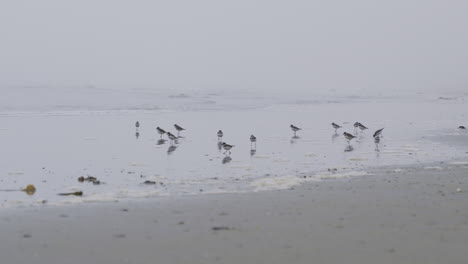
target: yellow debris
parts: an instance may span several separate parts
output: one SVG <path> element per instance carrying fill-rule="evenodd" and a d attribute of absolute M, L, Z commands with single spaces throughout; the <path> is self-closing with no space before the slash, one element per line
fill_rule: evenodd
<path fill-rule="evenodd" d="M 29 195 L 33 195 L 35 193 L 36 189 L 34 185 L 30 184 L 31 185 L 27 185 L 25 189 L 21 190 L 27 193 Z"/>

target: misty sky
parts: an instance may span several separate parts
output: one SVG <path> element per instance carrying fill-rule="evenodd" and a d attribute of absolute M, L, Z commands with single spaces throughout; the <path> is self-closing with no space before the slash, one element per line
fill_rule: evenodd
<path fill-rule="evenodd" d="M 468 90 L 468 1 L 400 0 L 385 1 L 367 0 L 315 0 L 302 1 L 246 0 L 227 1 L 217 0 L 183 0 L 167 1 L 145 0 L 81 0 L 77 1 L 57 0 L 3 0 L 0 4 L 0 85 L 88 85 L 124 87 L 187 88 L 322 89 L 346 90 L 359 88 L 380 89 L 443 89 Z"/>

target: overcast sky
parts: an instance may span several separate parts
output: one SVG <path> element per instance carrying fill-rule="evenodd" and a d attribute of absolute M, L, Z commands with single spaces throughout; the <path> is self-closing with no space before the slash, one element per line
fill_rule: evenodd
<path fill-rule="evenodd" d="M 343 90 L 360 88 L 381 89 L 443 89 L 468 90 L 468 0 L 400 0 L 385 1 L 371 0 L 313 0 L 303 1 L 247 0 L 224 1 L 220 0 L 176 0 L 168 1 L 146 0 L 2 0 L 0 4 L 0 85 L 87 85 L 129 87 L 140 86 L 160 88 L 226 88 L 325 89 Z"/>

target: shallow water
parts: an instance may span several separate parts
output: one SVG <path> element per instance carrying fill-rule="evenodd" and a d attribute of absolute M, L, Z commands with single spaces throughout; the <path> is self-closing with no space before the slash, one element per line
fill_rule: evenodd
<path fill-rule="evenodd" d="M 363 175 L 369 167 L 415 164 L 466 158 L 466 147 L 453 144 L 445 144 L 433 139 L 455 135 L 468 136 L 455 128 L 466 121 L 464 100 L 398 100 L 394 99 L 374 100 L 325 100 L 318 102 L 299 103 L 288 100 L 273 105 L 271 99 L 259 100 L 261 108 L 252 109 L 244 100 L 233 98 L 222 100 L 222 109 L 216 109 L 189 111 L 178 108 L 159 110 L 78 110 L 4 111 L 0 113 L 0 157 L 0 181 L 2 190 L 17 190 L 29 184 L 34 184 L 38 191 L 31 197 L 22 192 L 0 192 L 0 205 L 4 207 L 41 203 L 45 199 L 50 204 L 73 203 L 87 201 L 108 201 L 149 196 L 253 191 L 288 188 L 306 181 L 315 181 Z M 176 144 L 172 146 L 165 135 L 162 142 L 154 127 L 159 126 L 176 134 L 173 128 L 174 122 L 186 128 Z M 352 125 L 357 120 L 368 126 L 369 130 L 357 134 L 357 139 L 348 144 L 341 135 L 344 131 L 356 133 Z M 224 141 L 234 145 L 231 156 L 226 156 L 219 148 L 216 133 L 220 128 L 224 131 Z M 79 176 L 93 176 L 102 181 L 100 185 L 77 182 Z M 84 197 L 57 196 L 57 193 L 83 189 Z M 385 127 L 380 144 L 376 145 L 372 137 L 374 130 Z M 254 133 L 258 139 L 256 151 L 252 151 L 249 138 Z M 292 123 L 302 128 L 295 138 L 289 127 Z M 250 107 L 230 108 L 228 101 L 235 105 L 237 99 Z M 336 133 L 331 127 L 331 121 L 345 126 Z M 134 125 L 137 120 L 142 124 L 137 138 Z M 156 181 L 154 185 L 142 184 L 146 181 Z"/>

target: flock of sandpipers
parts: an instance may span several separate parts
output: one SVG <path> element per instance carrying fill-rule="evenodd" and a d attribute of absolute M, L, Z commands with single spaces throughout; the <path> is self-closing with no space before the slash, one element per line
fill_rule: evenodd
<path fill-rule="evenodd" d="M 156 127 L 157 132 L 160 134 L 161 140 L 163 135 L 167 135 L 172 146 L 180 137 L 180 133 L 186 129 L 174 123 L 174 127 L 177 132 L 177 136 L 159 127 Z M 222 130 L 219 130 L 217 133 L 219 147 L 225 150 L 224 154 L 228 155 L 232 154 L 230 150 L 235 146 L 222 141 L 224 134 Z M 378 145 L 380 142 L 380 138 L 383 137 L 382 134 L 384 127 L 375 131 L 373 135 L 374 141 Z M 355 122 L 354 125 L 356 135 L 358 129 L 362 131 L 369 129 L 360 122 Z M 347 132 L 342 133 L 349 145 L 351 140 L 355 139 L 357 136 Z M 251 150 L 256 149 L 257 138 L 252 134 L 250 137 L 251 146 Z M 301 128 L 291 124 L 290 127 L 294 134 L 294 137 L 296 137 L 296 133 L 301 130 Z M 336 133 L 338 129 L 343 127 L 335 123 L 331 123 L 332 127 L 334 128 Z M 137 130 L 136 135 L 138 138 L 139 134 L 138 130 L 141 124 L 138 121 L 134 124 Z"/>

